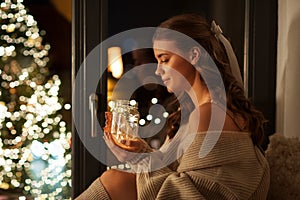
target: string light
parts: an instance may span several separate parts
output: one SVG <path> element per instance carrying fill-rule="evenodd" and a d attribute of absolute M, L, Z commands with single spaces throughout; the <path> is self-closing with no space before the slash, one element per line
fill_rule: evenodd
<path fill-rule="evenodd" d="M 29 15 L 23 4 L 23 0 L 6 0 L 0 4 L 1 31 L 0 42 L 0 134 L 0 188 L 4 189 L 23 188 L 25 195 L 29 195 L 36 199 L 70 199 L 71 177 L 71 143 L 71 133 L 67 127 L 67 123 L 63 120 L 63 116 L 59 114 L 62 108 L 70 111 L 71 105 L 67 104 L 63 106 L 59 94 L 61 82 L 60 78 L 56 75 L 49 77 L 49 71 L 46 64 L 49 62 L 48 52 L 52 47 L 48 44 L 43 44 L 43 38 L 45 31 L 40 30 L 33 16 Z M 21 199 L 27 199 L 24 195 L 18 198 Z"/>

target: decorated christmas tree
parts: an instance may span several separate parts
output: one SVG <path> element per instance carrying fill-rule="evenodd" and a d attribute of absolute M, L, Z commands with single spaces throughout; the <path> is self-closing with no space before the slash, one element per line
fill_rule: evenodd
<path fill-rule="evenodd" d="M 21 0 L 3 0 L 1 3 L 0 18 L 1 22 L 0 27 L 0 124 L 0 191 L 8 191 L 19 192 L 24 195 L 39 199 L 70 199 L 71 175 L 71 151 L 70 149 L 71 133 L 61 113 L 62 109 L 70 109 L 70 104 L 64 104 L 63 99 L 59 96 L 59 92 L 61 81 L 58 75 L 51 74 L 47 64 L 49 60 L 48 53 L 50 49 L 50 45 L 43 42 L 43 38 L 45 31 L 39 29 L 37 22 L 32 15 L 30 15 Z"/>

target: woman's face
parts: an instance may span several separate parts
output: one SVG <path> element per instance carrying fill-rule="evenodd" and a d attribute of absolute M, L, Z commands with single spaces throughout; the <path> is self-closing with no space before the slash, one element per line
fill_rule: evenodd
<path fill-rule="evenodd" d="M 188 52 L 181 52 L 176 45 L 175 41 L 159 40 L 155 40 L 153 46 L 154 50 L 154 54 L 158 62 L 157 68 L 155 73 L 160 76 L 164 84 L 167 88 L 169 92 L 181 91 L 189 89 L 193 84 L 195 77 L 195 73 L 196 71 L 193 65 L 183 58 L 186 57 L 188 60 Z"/>

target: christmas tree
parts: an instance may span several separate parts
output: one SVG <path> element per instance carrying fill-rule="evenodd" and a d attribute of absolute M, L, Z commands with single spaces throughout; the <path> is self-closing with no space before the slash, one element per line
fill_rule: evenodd
<path fill-rule="evenodd" d="M 70 109 L 70 104 L 64 104 L 63 99 L 59 96 L 59 92 L 61 81 L 57 75 L 50 73 L 48 66 L 50 45 L 43 42 L 43 38 L 45 31 L 39 29 L 37 23 L 22 3 L 22 0 L 5 0 L 1 2 L 0 19 L 1 20 L 0 39 L 0 137 L 0 191 L 16 191 L 36 199 L 70 199 L 71 175 L 71 152 L 70 147 L 71 133 L 61 113 L 62 109 Z"/>

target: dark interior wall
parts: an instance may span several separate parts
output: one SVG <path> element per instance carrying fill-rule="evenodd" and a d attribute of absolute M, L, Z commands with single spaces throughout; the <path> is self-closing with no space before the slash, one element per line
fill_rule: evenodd
<path fill-rule="evenodd" d="M 211 1 L 203 0 L 165 0 L 157 2 L 146 0 L 148 1 L 132 0 L 128 1 L 116 0 L 108 0 L 108 35 L 110 36 L 134 28 L 151 26 L 152 27 L 156 27 L 161 22 L 172 16 L 183 13 L 187 13 L 191 12 L 200 14 L 207 18 L 210 21 L 215 20 L 221 27 L 224 33 L 230 40 L 237 55 L 238 60 L 241 66 L 243 65 L 244 32 L 244 17 L 245 13 L 244 10 L 245 5 L 244 1 L 238 0 L 209 0 Z"/>

